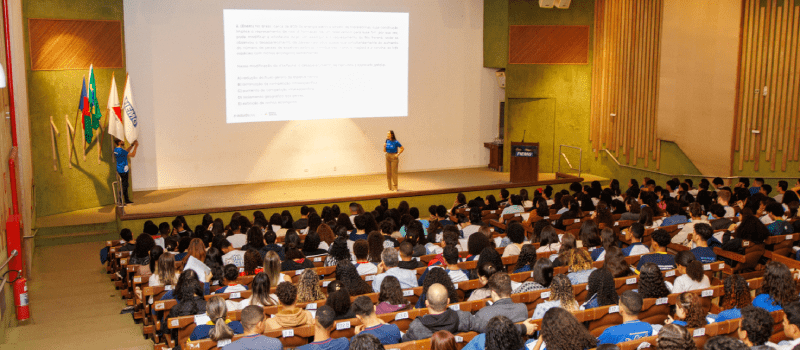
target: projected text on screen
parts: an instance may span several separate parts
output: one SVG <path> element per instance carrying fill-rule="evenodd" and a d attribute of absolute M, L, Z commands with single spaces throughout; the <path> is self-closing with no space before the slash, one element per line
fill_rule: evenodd
<path fill-rule="evenodd" d="M 401 117 L 408 115 L 408 49 L 409 13 L 300 11 L 256 10 L 225 10 L 223 12 L 224 26 L 226 100 L 226 118 L 228 123 L 267 121 L 378 117 Z"/>

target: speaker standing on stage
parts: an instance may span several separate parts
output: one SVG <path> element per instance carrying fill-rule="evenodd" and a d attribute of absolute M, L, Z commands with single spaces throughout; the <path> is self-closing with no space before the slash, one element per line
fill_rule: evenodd
<path fill-rule="evenodd" d="M 387 138 L 385 142 L 384 149 L 386 153 L 386 166 L 388 186 L 390 191 L 398 191 L 398 172 L 399 156 L 404 150 L 403 146 L 397 140 L 393 131 L 391 129 L 387 134 Z"/>
<path fill-rule="evenodd" d="M 117 139 L 115 139 L 116 148 L 114 150 L 114 154 L 116 162 L 117 171 L 121 180 L 123 195 L 125 203 L 134 203 L 129 199 L 128 190 L 129 171 L 128 160 L 129 157 L 135 157 L 138 146 L 138 140 L 133 142 L 128 149 L 124 149 L 124 141 Z"/>

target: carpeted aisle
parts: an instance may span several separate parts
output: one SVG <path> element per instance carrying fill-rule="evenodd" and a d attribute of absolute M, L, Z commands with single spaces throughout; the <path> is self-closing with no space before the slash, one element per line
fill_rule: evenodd
<path fill-rule="evenodd" d="M 32 318 L 25 324 L 8 330 L 5 344 L 0 345 L 1 349 L 153 349 L 152 341 L 144 339 L 142 332 L 142 326 L 133 322 L 132 314 L 120 314 L 125 304 L 99 261 L 99 250 L 104 246 L 104 242 L 78 244 L 36 248 L 34 257 L 32 279 L 28 284 L 30 304 Z"/>

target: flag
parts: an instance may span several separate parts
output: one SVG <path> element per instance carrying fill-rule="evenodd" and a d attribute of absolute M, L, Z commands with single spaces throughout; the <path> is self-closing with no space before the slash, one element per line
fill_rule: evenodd
<path fill-rule="evenodd" d="M 107 129 L 109 134 L 120 140 L 124 140 L 125 134 L 119 98 L 115 78 L 112 74 L 112 78 L 107 107 L 108 105 L 108 125 Z"/>
<path fill-rule="evenodd" d="M 123 120 L 124 120 L 125 137 L 130 144 L 138 139 L 138 119 L 136 114 L 134 101 L 132 96 L 130 79 L 128 75 L 126 81 L 122 105 L 122 110 L 124 114 Z"/>
<path fill-rule="evenodd" d="M 88 89 L 88 98 L 90 106 L 91 120 L 91 126 L 94 131 L 100 127 L 100 121 L 102 118 L 102 114 L 97 97 L 96 85 L 94 72 L 93 70 L 93 66 L 90 66 L 90 75 Z"/>
<path fill-rule="evenodd" d="M 84 77 L 82 86 L 80 99 L 78 109 L 82 116 L 83 120 L 84 137 L 87 143 L 91 142 L 93 135 L 91 125 L 90 104 L 88 99 L 86 82 L 85 75 Z"/>

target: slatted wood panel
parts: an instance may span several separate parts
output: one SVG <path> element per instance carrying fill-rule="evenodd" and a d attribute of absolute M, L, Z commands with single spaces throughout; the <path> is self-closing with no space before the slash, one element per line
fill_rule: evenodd
<path fill-rule="evenodd" d="M 123 68 L 121 21 L 65 20 L 41 19 L 29 19 L 29 27 L 31 62 L 32 70 L 53 70 L 86 69 L 92 64 L 97 68 Z"/>
<path fill-rule="evenodd" d="M 590 26 L 574 26 L 552 25 L 539 26 L 535 25 L 511 25 L 509 31 L 509 63 L 514 64 L 588 64 L 588 53 Z"/>
<path fill-rule="evenodd" d="M 662 0 L 645 1 L 635 0 L 596 0 L 595 5 L 595 28 L 593 54 L 591 117 L 591 139 L 596 157 L 603 148 L 607 148 L 623 161 L 635 166 L 640 158 L 644 159 L 644 166 L 648 166 L 650 161 L 656 161 L 656 166 L 660 167 L 660 151 L 656 131 L 658 82 L 663 4 Z"/>
<path fill-rule="evenodd" d="M 733 144 L 734 150 L 738 152 L 738 168 L 743 171 L 745 163 L 752 162 L 755 171 L 759 170 L 760 158 L 770 162 L 770 171 L 775 171 L 780 159 L 781 171 L 786 171 L 788 161 L 797 161 L 800 154 L 800 124 L 797 119 L 800 112 L 800 17 L 800 5 L 796 1 L 760 0 L 744 0 L 743 5 L 739 79 L 737 85 L 737 93 Z"/>

